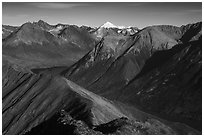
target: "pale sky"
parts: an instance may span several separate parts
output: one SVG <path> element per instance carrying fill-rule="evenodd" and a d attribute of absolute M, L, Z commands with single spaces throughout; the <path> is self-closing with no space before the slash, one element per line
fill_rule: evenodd
<path fill-rule="evenodd" d="M 2 2 L 2 10 L 3 24 L 8 25 L 12 25 L 19 26 L 26 22 L 31 21 L 31 22 L 40 20 L 40 19 L 54 25 L 58 23 L 68 24 L 83 25 L 87 25 L 92 27 L 96 27 L 101 25 L 108 21 L 115 25 L 122 26 L 134 26 L 140 28 L 140 29 L 151 25 L 160 25 L 158 24 L 167 25 L 172 25 L 179 26 L 200 21 L 202 21 L 202 2 L 188 3 L 177 3 L 173 2 L 169 3 L 149 3 L 151 2 L 143 3 L 136 3 L 138 2 L 130 3 L 69 3 L 41 3 L 43 2 L 35 3 L 31 3 L 21 2 L 17 3 L 11 2 Z"/>

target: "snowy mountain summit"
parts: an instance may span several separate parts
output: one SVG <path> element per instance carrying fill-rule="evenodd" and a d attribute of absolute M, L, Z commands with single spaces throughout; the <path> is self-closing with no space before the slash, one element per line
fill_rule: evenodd
<path fill-rule="evenodd" d="M 105 23 L 101 26 L 99 27 L 104 28 L 117 28 L 117 26 L 116 26 L 110 22 L 107 22 Z"/>
<path fill-rule="evenodd" d="M 105 23 L 99 27 L 97 29 L 94 33 L 96 36 L 100 38 L 106 35 L 109 35 L 111 33 L 127 35 L 132 35 L 136 33 L 137 31 L 138 33 L 138 28 L 129 26 L 130 27 L 121 26 L 117 26 L 111 23 L 111 22 L 107 22 Z M 118 29 L 116 30 L 112 29 L 114 28 Z"/>
<path fill-rule="evenodd" d="M 115 28 L 124 29 L 126 27 L 122 26 L 117 26 L 113 24 L 110 22 L 106 22 L 106 23 L 99 27 L 102 28 Z"/>

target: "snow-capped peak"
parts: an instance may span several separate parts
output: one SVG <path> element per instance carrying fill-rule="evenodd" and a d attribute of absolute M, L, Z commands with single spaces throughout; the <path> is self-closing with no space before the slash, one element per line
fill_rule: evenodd
<path fill-rule="evenodd" d="M 111 23 L 111 22 L 107 22 L 101 26 L 99 27 L 102 28 L 115 28 L 122 29 L 126 29 L 128 27 L 122 26 L 117 26 Z"/>
<path fill-rule="evenodd" d="M 106 23 L 99 27 L 104 28 L 116 28 L 118 27 L 113 24 L 109 22 L 106 22 Z"/>

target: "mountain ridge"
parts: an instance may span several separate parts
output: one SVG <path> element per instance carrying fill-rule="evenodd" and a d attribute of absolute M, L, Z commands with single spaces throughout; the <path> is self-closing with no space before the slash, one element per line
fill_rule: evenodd
<path fill-rule="evenodd" d="M 186 41 L 180 40 L 180 42 L 184 41 L 184 44 L 180 44 L 175 41 L 175 46 L 168 46 L 163 46 L 161 42 L 161 48 L 156 48 L 153 52 L 149 49 L 150 50 L 143 50 L 144 53 L 141 53 L 141 51 L 137 51 L 135 55 L 135 49 L 129 50 L 130 53 L 128 53 L 123 57 L 118 60 L 114 61 L 114 59 L 108 58 L 102 61 L 102 57 L 98 57 L 90 60 L 94 60 L 88 67 L 85 63 L 90 61 L 85 61 L 84 64 L 80 62 L 80 65 L 72 66 L 64 76 L 79 84 L 90 89 L 88 90 L 98 89 L 95 93 L 99 94 L 113 100 L 116 99 L 118 93 L 120 97 L 122 92 L 120 88 L 129 83 L 135 83 L 131 81 L 133 81 L 142 73 L 148 73 L 148 68 L 150 72 L 153 66 L 155 68 L 159 67 L 152 63 L 156 61 L 161 57 L 165 60 L 159 63 L 161 65 L 160 63 L 168 61 L 171 57 L 177 54 L 188 45 Z M 143 37 L 150 36 L 148 32 L 146 34 L 146 30 L 143 30 L 138 33 L 138 36 L 141 33 L 146 35 Z M 194 40 L 199 45 L 201 45 L 201 38 Z M 181 33 L 177 33 L 180 34 L 174 38 L 178 38 L 183 39 Z M 136 42 L 140 42 L 139 46 L 143 43 L 138 41 L 140 41 L 142 37 L 141 36 Z M 199 48 L 195 51 L 199 53 L 198 58 L 200 57 Z M 134 88 L 134 85 L 131 90 L 131 87 L 129 93 L 134 94 L 131 92 Z M 143 42 L 148 42 L 148 40 L 143 40 Z M 100 55 L 102 52 L 99 51 L 98 55 Z M 150 42 L 151 46 L 154 42 Z M 150 91 L 154 91 L 153 87 Z M 138 58 L 133 58 L 134 55 Z M 151 55 L 154 60 L 151 60 Z M 148 64 L 147 63 L 152 65 L 144 66 Z M 200 33 L 199 30 L 195 32 Z M 103 65 L 103 69 L 98 69 L 102 67 Z M 143 45 L 148 45 L 147 43 Z M 198 95 L 200 92 L 198 90 Z M 121 66 L 125 66 L 124 68 Z M 147 70 L 143 70 L 143 68 Z M 157 36 L 156 39 L 157 42 Z M 77 78 L 80 77 L 80 79 Z M 199 24 L 198 27 L 199 29 Z M 195 45 L 197 44 L 192 44 Z M 195 49 L 190 49 L 193 50 Z M 86 60 L 88 59 L 83 59 Z M 139 95 L 139 90 L 138 93 Z"/>
<path fill-rule="evenodd" d="M 165 25 L 147 27 L 132 34 L 127 34 L 112 28 L 104 29 L 102 37 L 97 37 L 97 33 L 98 28 L 80 27 L 73 25 L 65 25 L 61 24 L 48 26 L 45 22 L 41 21 L 35 23 L 28 23 L 16 30 L 3 40 L 2 89 L 2 130 L 3 134 L 30 134 L 41 133 L 50 134 L 52 128 L 51 124 L 45 124 L 50 122 L 57 128 L 52 130 L 54 132 L 63 129 L 68 129 L 70 133 L 83 134 L 181 134 L 201 134 L 202 120 L 202 74 L 202 22 L 186 25 L 180 27 Z M 13 41 L 18 38 L 22 43 L 17 46 Z M 23 43 L 23 40 L 33 40 L 34 44 Z M 36 44 L 42 40 L 47 40 L 48 44 Z M 34 64 L 37 59 L 40 61 Z M 63 41 L 65 45 L 59 43 Z"/>

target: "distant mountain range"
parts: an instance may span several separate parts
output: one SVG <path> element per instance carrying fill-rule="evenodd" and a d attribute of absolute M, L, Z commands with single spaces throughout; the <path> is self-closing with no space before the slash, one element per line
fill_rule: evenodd
<path fill-rule="evenodd" d="M 57 66 L 64 65 L 66 66 L 72 64 L 79 59 L 84 55 L 91 49 L 92 49 L 97 42 L 100 41 L 101 37 L 109 34 L 107 33 L 112 33 L 114 35 L 129 35 L 127 34 L 136 32 L 130 28 L 125 29 L 109 28 L 107 27 L 107 23 L 103 25 L 98 28 L 93 28 L 85 26 L 80 27 L 73 25 L 67 25 L 63 24 L 51 25 L 41 20 L 37 22 L 28 22 L 19 27 L 8 26 L 4 25 L 1 27 L 3 28 L 2 32 L 3 41 L 4 55 L 9 55 L 10 57 L 19 58 L 20 60 L 16 60 L 16 64 L 26 64 L 25 68 L 26 67 L 33 67 L 35 63 L 36 67 L 40 67 L 43 62 L 44 66 Z M 66 60 L 66 64 L 64 63 Z M 29 64 L 32 62 L 30 66 Z M 28 62 L 30 63 L 23 63 Z"/>
<path fill-rule="evenodd" d="M 3 134 L 201 134 L 202 126 L 202 22 L 192 24 L 184 25 L 180 27 L 168 25 L 149 26 L 144 28 L 116 26 L 108 22 L 96 28 L 85 26 L 79 26 L 64 24 L 51 25 L 41 20 L 37 22 L 28 22 L 18 27 L 2 25 L 2 67 L 3 74 L 2 91 L 2 130 Z"/>

